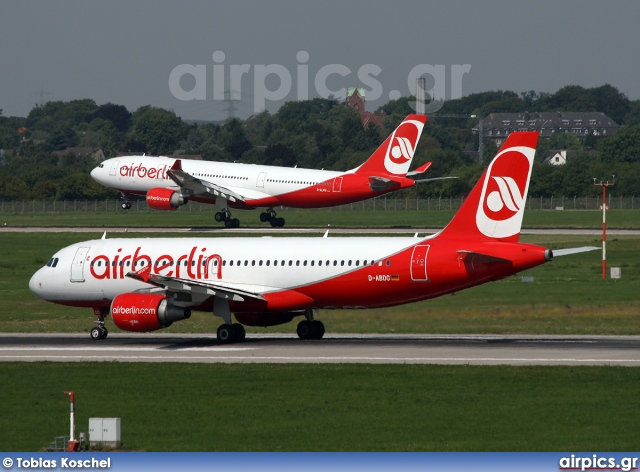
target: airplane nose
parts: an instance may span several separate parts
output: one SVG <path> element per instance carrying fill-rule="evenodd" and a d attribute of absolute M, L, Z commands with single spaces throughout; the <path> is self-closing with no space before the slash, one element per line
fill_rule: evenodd
<path fill-rule="evenodd" d="M 90 173 L 91 177 L 95 180 L 98 181 L 99 171 L 100 170 L 99 167 L 95 167 Z"/>
<path fill-rule="evenodd" d="M 43 291 L 42 282 L 43 278 L 41 274 L 42 269 L 40 269 L 32 276 L 29 282 L 29 288 L 32 293 L 38 297 L 42 298 L 42 289 Z"/>

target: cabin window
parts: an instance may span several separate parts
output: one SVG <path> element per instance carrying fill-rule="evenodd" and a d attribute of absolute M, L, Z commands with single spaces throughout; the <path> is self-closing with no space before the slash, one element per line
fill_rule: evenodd
<path fill-rule="evenodd" d="M 390 266 L 390 260 L 386 260 L 386 266 Z"/>
<path fill-rule="evenodd" d="M 232 266 L 233 266 L 233 261 L 231 260 L 229 265 Z"/>
<path fill-rule="evenodd" d="M 298 259 L 296 262 L 296 266 L 299 266 L 300 265 L 300 261 Z"/>
<path fill-rule="evenodd" d="M 303 266 L 307 266 L 307 261 L 306 260 L 303 262 Z"/>
<path fill-rule="evenodd" d="M 261 260 L 260 260 L 258 265 L 261 266 L 263 265 L 263 261 Z"/>
<path fill-rule="evenodd" d="M 289 266 L 292 266 L 292 262 L 293 263 L 291 259 L 289 262 Z"/>
<path fill-rule="evenodd" d="M 337 260 L 334 260 L 333 265 L 336 266 L 337 266 Z"/>
<path fill-rule="evenodd" d="M 251 265 L 254 266 L 255 266 L 255 260 L 252 260 Z"/>

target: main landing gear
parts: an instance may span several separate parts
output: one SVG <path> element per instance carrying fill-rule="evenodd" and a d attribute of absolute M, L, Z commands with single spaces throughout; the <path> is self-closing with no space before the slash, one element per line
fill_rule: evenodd
<path fill-rule="evenodd" d="M 321 321 L 313 319 L 313 312 L 311 309 L 307 309 L 305 312 L 306 319 L 300 322 L 297 327 L 297 334 L 299 338 L 304 340 L 313 339 L 317 340 L 322 339 L 325 332 L 325 328 L 323 323 Z"/>
<path fill-rule="evenodd" d="M 100 308 L 98 309 L 94 309 L 94 313 L 98 316 L 98 320 L 94 322 L 98 325 L 93 328 L 90 333 L 91 339 L 95 340 L 99 340 L 106 339 L 108 335 L 108 331 L 105 325 L 104 316 L 106 312 L 107 308 Z"/>
<path fill-rule="evenodd" d="M 272 227 L 284 227 L 285 223 L 285 219 L 281 217 L 277 217 L 275 211 L 271 208 L 266 211 L 260 214 L 260 220 L 263 222 L 269 222 Z"/>
<path fill-rule="evenodd" d="M 123 200 L 121 204 L 121 208 L 124 210 L 128 210 L 131 209 L 131 203 L 129 200 L 129 195 L 126 193 L 122 192 L 121 195 L 121 199 Z"/>
<path fill-rule="evenodd" d="M 240 227 L 240 221 L 236 218 L 231 218 L 231 214 L 229 210 L 225 208 L 225 210 L 215 213 L 214 219 L 218 222 L 224 222 L 226 228 L 236 228 Z"/>
<path fill-rule="evenodd" d="M 246 336 L 246 332 L 244 326 L 238 323 L 229 324 L 225 323 L 218 328 L 217 333 L 217 337 L 219 342 L 225 344 L 244 341 Z"/>

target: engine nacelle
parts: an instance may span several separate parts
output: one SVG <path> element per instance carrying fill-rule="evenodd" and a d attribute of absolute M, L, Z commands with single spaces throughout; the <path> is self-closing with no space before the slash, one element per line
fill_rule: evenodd
<path fill-rule="evenodd" d="M 265 327 L 278 325 L 290 322 L 296 316 L 300 316 L 304 314 L 303 312 L 267 312 L 265 313 L 255 312 L 249 313 L 235 313 L 235 316 L 238 322 L 247 326 L 256 326 Z"/>
<path fill-rule="evenodd" d="M 185 204 L 189 201 L 174 190 L 167 188 L 153 188 L 148 191 L 146 195 L 146 200 L 149 207 L 159 210 L 175 210 L 180 206 Z"/>
<path fill-rule="evenodd" d="M 111 314 L 115 325 L 119 328 L 126 331 L 143 332 L 153 331 L 170 326 L 172 322 L 190 318 L 191 314 L 191 309 L 184 307 L 176 306 L 169 303 L 164 295 L 130 293 L 127 293 L 116 296 L 111 305 Z"/>

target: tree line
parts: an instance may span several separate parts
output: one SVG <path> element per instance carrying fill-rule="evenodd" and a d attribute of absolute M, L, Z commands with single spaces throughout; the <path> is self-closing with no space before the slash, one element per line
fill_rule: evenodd
<path fill-rule="evenodd" d="M 365 161 L 407 114 L 412 113 L 413 96 L 390 101 L 376 111 L 386 113 L 382 128 L 362 126 L 358 112 L 331 98 L 285 103 L 274 115 L 264 112 L 243 120 L 235 118 L 220 122 L 195 123 L 183 120 L 172 111 L 152 106 L 143 106 L 131 113 L 125 106 L 110 103 L 98 105 L 92 100 L 57 101 L 34 107 L 26 117 L 6 117 L 0 112 L 0 200 L 72 200 L 113 198 L 118 194 L 95 183 L 88 174 L 96 164 L 92 158 L 53 152 L 75 147 L 102 149 L 107 158 L 122 152 L 146 153 L 151 155 L 200 154 L 205 160 L 338 170 L 349 170 Z M 571 133 L 540 139 L 529 194 L 538 197 L 563 196 L 595 196 L 599 190 L 592 183 L 592 178 L 607 179 L 616 174 L 616 186 L 611 189 L 618 195 L 640 195 L 640 100 L 632 101 L 611 85 L 588 89 L 578 86 L 567 86 L 552 94 L 529 92 L 492 91 L 474 94 L 444 103 L 439 115 L 483 116 L 498 112 L 598 111 L 606 114 L 623 126 L 615 136 L 578 138 Z M 436 116 L 428 119 L 414 158 L 414 167 L 432 160 L 429 176 L 456 175 L 458 179 L 419 185 L 417 191 L 421 197 L 459 197 L 467 194 L 497 150 L 492 142 L 486 144 L 483 165 L 477 160 L 478 136 L 471 131 L 478 119 Z M 577 151 L 564 166 L 541 165 L 552 148 Z"/>

